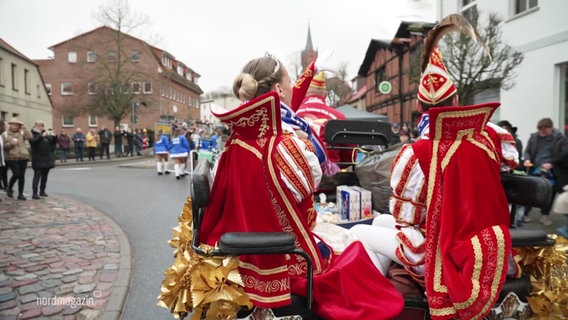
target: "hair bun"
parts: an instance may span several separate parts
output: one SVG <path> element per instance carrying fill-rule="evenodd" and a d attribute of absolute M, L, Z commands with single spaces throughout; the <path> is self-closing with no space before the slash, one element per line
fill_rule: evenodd
<path fill-rule="evenodd" d="M 249 100 L 255 97 L 258 87 L 258 83 L 256 79 L 251 75 L 247 73 L 240 73 L 236 78 L 234 82 L 233 89 L 234 94 L 242 101 Z"/>

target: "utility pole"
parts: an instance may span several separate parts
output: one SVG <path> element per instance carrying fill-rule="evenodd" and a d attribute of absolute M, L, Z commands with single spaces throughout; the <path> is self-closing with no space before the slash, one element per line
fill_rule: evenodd
<path fill-rule="evenodd" d="M 137 102 L 132 102 L 131 107 L 132 105 L 132 110 L 131 121 L 133 125 L 134 126 L 137 122 L 136 111 L 138 104 Z"/>

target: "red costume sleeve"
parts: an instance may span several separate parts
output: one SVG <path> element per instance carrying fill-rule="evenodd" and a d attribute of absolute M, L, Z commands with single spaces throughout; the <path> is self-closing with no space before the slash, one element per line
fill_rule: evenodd
<path fill-rule="evenodd" d="M 299 78 L 294 85 L 292 89 L 292 98 L 290 107 L 295 113 L 302 103 L 306 94 L 310 84 L 314 76 L 315 68 L 315 60 L 311 63 L 310 63 L 306 69 Z"/>

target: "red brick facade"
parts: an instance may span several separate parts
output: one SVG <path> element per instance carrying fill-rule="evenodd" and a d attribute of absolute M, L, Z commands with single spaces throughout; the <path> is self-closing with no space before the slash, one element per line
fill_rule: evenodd
<path fill-rule="evenodd" d="M 172 116 L 186 120 L 199 120 L 199 102 L 202 91 L 197 84 L 198 74 L 165 51 L 154 47 L 141 40 L 122 33 L 120 40 L 116 40 L 117 31 L 103 26 L 50 47 L 54 54 L 52 60 L 37 60 L 46 86 L 51 86 L 51 98 L 54 107 L 53 120 L 53 127 L 58 133 L 63 129 L 70 133 L 80 126 L 85 133 L 87 128 L 105 126 L 112 129 L 114 125 L 113 121 L 104 117 L 90 117 L 84 108 L 93 100 L 93 92 L 101 89 L 96 86 L 97 80 L 105 77 L 105 70 L 115 71 L 118 63 L 128 79 L 121 79 L 125 90 L 129 90 L 134 94 L 129 105 L 137 102 L 139 106 L 136 110 L 137 123 L 133 125 L 130 110 L 120 122 L 136 128 L 152 128 L 160 116 Z M 63 90 L 69 89 L 67 95 Z"/>
<path fill-rule="evenodd" d="M 410 127 L 414 127 L 420 114 L 416 106 L 416 96 L 418 85 L 418 78 L 420 73 L 419 64 L 422 53 L 422 41 L 425 34 L 432 28 L 433 24 L 402 22 L 396 35 L 392 41 L 371 40 L 365 59 L 359 70 L 359 76 L 366 78 L 365 106 L 367 111 L 374 113 L 388 116 L 389 122 L 396 122 L 407 123 Z M 391 88 L 390 93 L 383 93 L 379 90 L 379 86 L 382 81 L 390 82 Z"/>

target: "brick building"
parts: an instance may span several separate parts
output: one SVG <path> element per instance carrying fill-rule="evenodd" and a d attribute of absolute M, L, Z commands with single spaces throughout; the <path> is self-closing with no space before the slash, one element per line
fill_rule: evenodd
<path fill-rule="evenodd" d="M 14 117 L 19 117 L 25 124 L 28 128 L 32 127 L 35 121 L 40 120 L 44 122 L 47 129 L 52 127 L 52 105 L 43 83 L 37 64 L 2 39 L 0 37 L 0 118 L 9 121 Z"/>
<path fill-rule="evenodd" d="M 366 89 L 365 93 L 357 95 L 357 103 L 365 106 L 366 111 L 388 116 L 389 122 L 407 123 L 411 128 L 415 125 L 420 114 L 416 107 L 416 96 L 420 73 L 420 61 L 422 53 L 422 45 L 424 36 L 433 28 L 434 24 L 422 22 L 406 22 L 402 21 L 394 38 L 390 41 L 372 39 L 367 50 L 364 60 L 358 72 L 358 77 L 365 79 L 364 84 L 357 87 Z M 355 99 L 351 99 L 350 103 L 354 103 Z M 359 101 L 364 98 L 364 102 Z"/>
<path fill-rule="evenodd" d="M 95 29 L 59 43 L 49 48 L 54 54 L 53 58 L 48 60 L 37 60 L 48 92 L 53 103 L 53 128 L 58 132 L 64 129 L 70 132 L 79 127 L 83 129 L 105 126 L 109 128 L 114 128 L 114 121 L 93 110 L 92 105 L 105 92 L 107 97 L 112 97 L 116 89 L 120 92 L 119 98 L 126 99 L 120 106 L 126 106 L 124 115 L 120 123 L 137 128 L 153 128 L 158 119 L 173 117 L 186 120 L 199 120 L 199 102 L 202 91 L 197 83 L 200 75 L 166 51 L 155 47 L 139 39 L 105 26 L 101 26 Z"/>

